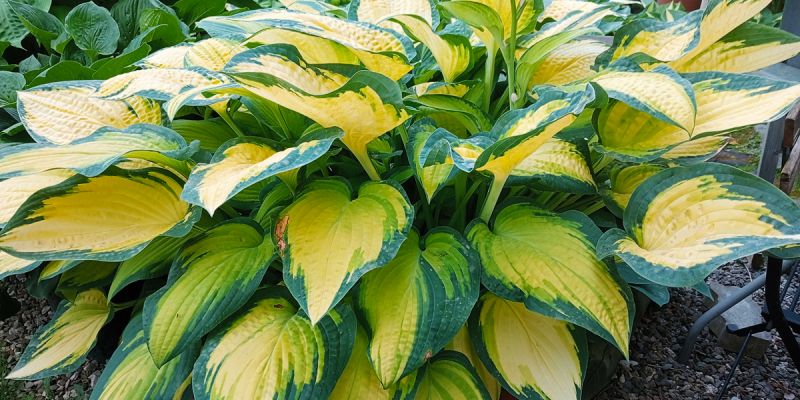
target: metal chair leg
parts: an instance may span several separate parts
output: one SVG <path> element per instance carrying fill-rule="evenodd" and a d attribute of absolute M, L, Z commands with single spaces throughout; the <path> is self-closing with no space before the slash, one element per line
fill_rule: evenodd
<path fill-rule="evenodd" d="M 730 382 L 735 374 L 740 363 L 746 350 L 748 344 L 752 336 L 753 332 L 751 329 L 747 334 L 739 351 L 736 358 L 731 366 L 731 370 L 720 388 L 716 397 L 716 400 L 721 400 L 727 391 L 729 386 Z"/>
<path fill-rule="evenodd" d="M 704 328 L 714 319 L 759 289 L 764 286 L 766 277 L 762 274 L 749 283 L 738 290 L 729 297 L 719 302 L 699 317 L 692 326 L 689 331 L 678 356 L 677 361 L 683 364 L 687 364 L 696 343 L 697 339 Z"/>
<path fill-rule="evenodd" d="M 687 364 L 697 340 L 703 329 L 714 319 L 765 285 L 766 279 L 766 274 L 761 274 L 752 281 L 739 289 L 729 297 L 721 301 L 700 316 L 695 322 L 690 329 L 679 353 L 677 361 L 683 364 Z M 785 261 L 782 267 L 782 274 L 790 269 L 795 262 L 790 261 Z"/>
<path fill-rule="evenodd" d="M 767 267 L 765 291 L 765 301 L 773 327 L 779 334 L 789 355 L 798 371 L 800 371 L 800 345 L 797 341 L 791 328 L 785 317 L 781 302 L 781 295 L 780 284 L 782 272 L 782 263 L 780 259 L 769 257 Z"/>

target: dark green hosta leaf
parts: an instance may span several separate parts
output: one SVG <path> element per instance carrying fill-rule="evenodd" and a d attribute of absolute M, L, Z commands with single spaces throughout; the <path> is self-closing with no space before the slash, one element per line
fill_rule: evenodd
<path fill-rule="evenodd" d="M 23 75 L 15 72 L 4 71 L 0 71 L 0 108 L 16 102 L 16 91 L 21 90 L 24 86 L 26 81 Z"/>
<path fill-rule="evenodd" d="M 32 87 L 49 83 L 72 80 L 86 80 L 91 79 L 92 74 L 92 70 L 80 64 L 79 62 L 70 60 L 66 61 L 62 61 L 42 71 L 31 80 L 27 86 Z"/>
<path fill-rule="evenodd" d="M 41 63 L 35 56 L 32 55 L 19 62 L 18 67 L 18 71 L 21 73 L 26 74 L 29 72 L 35 71 L 40 69 L 43 67 Z"/>
<path fill-rule="evenodd" d="M 188 28 L 174 13 L 171 9 L 168 11 L 161 9 L 152 9 L 143 10 L 139 19 L 139 27 L 141 31 L 145 31 L 150 28 L 155 27 L 159 27 L 154 33 L 152 38 L 154 46 L 163 47 L 175 45 L 183 41 L 189 36 Z"/>
<path fill-rule="evenodd" d="M 111 8 L 110 12 L 117 23 L 120 30 L 120 42 L 123 44 L 128 44 L 132 42 L 137 35 L 143 33 L 144 29 L 139 31 L 139 20 L 143 11 L 149 9 L 160 9 L 170 12 L 170 8 L 157 0 L 122 0 L 115 3 Z M 140 43 L 135 46 L 136 47 L 142 43 Z"/>
<path fill-rule="evenodd" d="M 54 16 L 31 5 L 14 1 L 10 1 L 11 6 L 15 14 L 20 21 L 36 38 L 38 42 L 46 48 L 50 49 L 52 41 L 58 38 L 60 34 L 64 31 L 64 27 L 60 20 Z"/>
<path fill-rule="evenodd" d="M 151 48 L 146 43 L 129 51 L 123 51 L 123 53 L 116 57 L 105 58 L 96 62 L 91 65 L 91 69 L 95 71 L 92 75 L 92 79 L 108 79 L 114 76 L 131 71 L 135 69 L 133 65 L 135 62 L 140 60 L 149 54 Z"/>
<path fill-rule="evenodd" d="M 173 4 L 180 18 L 187 23 L 191 24 L 203 18 L 220 14 L 225 10 L 226 0 L 180 0 Z"/>
<path fill-rule="evenodd" d="M 21 47 L 21 41 L 29 32 L 13 10 L 11 2 L 7 0 L 0 0 L 0 42 L 7 42 L 16 47 Z M 48 10 L 51 2 L 48 0 L 23 0 L 22 3 L 30 5 L 44 11 Z"/>
<path fill-rule="evenodd" d="M 85 51 L 92 56 L 99 54 L 107 55 L 113 53 L 116 49 L 120 34 L 117 24 L 108 10 L 91 2 L 87 2 L 79 5 L 70 11 L 65 20 L 66 26 L 66 30 L 79 48 Z"/>

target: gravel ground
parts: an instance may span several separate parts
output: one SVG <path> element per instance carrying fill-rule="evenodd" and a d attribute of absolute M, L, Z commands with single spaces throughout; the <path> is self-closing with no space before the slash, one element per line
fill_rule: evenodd
<path fill-rule="evenodd" d="M 597 399 L 601 400 L 640 399 L 712 399 L 728 372 L 735 355 L 724 350 L 717 345 L 716 337 L 706 329 L 699 339 L 689 366 L 683 366 L 676 361 L 677 353 L 690 325 L 706 309 L 703 296 L 692 290 L 678 289 L 672 291 L 672 301 L 663 308 L 651 307 L 639 322 L 633 334 L 630 361 L 623 361 L 611 384 Z M 800 399 L 800 377 L 786 354 L 777 335 L 773 335 L 774 341 L 762 360 L 745 358 L 733 380 L 726 399 Z M 10 295 L 21 300 L 24 308 L 17 315 L 0 322 L 0 372 L 3 376 L 15 364 L 36 328 L 49 321 L 53 309 L 45 302 L 28 296 L 21 279 L 12 277 L 0 283 L 8 288 Z M 0 380 L 0 400 L 35 399 L 87 399 L 90 389 L 103 368 L 95 361 L 90 361 L 70 376 L 59 376 L 48 381 L 18 382 Z M 735 262 L 719 269 L 709 278 L 723 284 L 740 286 L 750 280 L 750 275 L 742 262 Z M 760 302 L 763 298 L 763 294 L 757 292 L 753 297 Z"/>
<path fill-rule="evenodd" d="M 693 290 L 677 289 L 672 291 L 671 302 L 662 308 L 653 307 L 649 309 L 635 328 L 632 338 L 630 361 L 623 361 L 609 388 L 599 396 L 598 400 L 639 399 L 713 399 L 729 371 L 735 355 L 718 346 L 716 337 L 707 329 L 700 335 L 689 365 L 685 366 L 677 362 L 677 355 L 692 323 L 707 309 L 702 295 Z M 786 353 L 779 337 L 775 334 L 771 345 L 762 359 L 756 360 L 745 357 L 738 369 L 725 398 L 733 400 L 764 399 L 800 399 L 800 376 Z M 750 275 L 761 274 L 749 272 L 741 260 L 722 267 L 709 278 L 722 284 L 740 286 L 750 281 Z M 760 304 L 763 300 L 763 292 L 756 292 L 753 297 Z"/>
<path fill-rule="evenodd" d="M 102 367 L 95 361 L 91 360 L 87 362 L 75 372 L 69 375 L 54 377 L 48 380 L 30 381 L 11 381 L 2 379 L 16 364 L 29 340 L 38 327 L 47 323 L 54 311 L 46 301 L 30 297 L 24 287 L 24 277 L 10 277 L 0 283 L 0 287 L 6 287 L 10 296 L 19 300 L 22 306 L 21 311 L 14 316 L 0 321 L 0 376 L 0 400 L 37 400 L 88 399 L 90 389 L 102 371 Z"/>

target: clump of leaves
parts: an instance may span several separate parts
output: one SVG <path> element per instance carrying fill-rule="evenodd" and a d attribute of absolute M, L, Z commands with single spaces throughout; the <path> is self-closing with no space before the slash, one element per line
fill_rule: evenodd
<path fill-rule="evenodd" d="M 165 47 L 138 62 L 139 69 L 105 79 L 49 83 L 17 93 L 18 117 L 35 142 L 0 148 L 1 199 L 0 277 L 32 271 L 65 299 L 48 325 L 38 330 L 9 379 L 35 379 L 72 371 L 83 361 L 104 324 L 121 320 L 128 325 L 91 398 L 177 398 L 190 394 L 199 399 L 304 398 L 498 398 L 502 390 L 524 399 L 580 399 L 587 363 L 587 335 L 597 335 L 627 355 L 634 310 L 631 288 L 665 302 L 665 287 L 699 287 L 716 265 L 768 248 L 789 258 L 800 239 L 800 207 L 770 184 L 729 166 L 705 162 L 727 143 L 726 132 L 779 117 L 800 95 L 800 85 L 745 74 L 795 55 L 800 49 L 800 38 L 747 21 L 770 2 L 759 0 L 711 0 L 707 10 L 689 13 L 670 22 L 643 18 L 627 19 L 627 9 L 611 2 L 557 1 L 354 1 L 345 9 L 322 1 L 300 0 L 265 9 L 208 17 L 196 22 L 211 38 Z"/>

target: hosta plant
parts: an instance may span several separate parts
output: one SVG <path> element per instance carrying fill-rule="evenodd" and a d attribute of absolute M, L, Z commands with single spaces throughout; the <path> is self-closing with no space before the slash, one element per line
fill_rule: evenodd
<path fill-rule="evenodd" d="M 38 379 L 75 370 L 112 324 L 126 326 L 93 392 L 92 399 L 251 399 L 274 398 L 332 399 L 429 398 L 497 399 L 502 391 L 522 399 L 575 399 L 581 397 L 590 337 L 605 340 L 627 356 L 634 314 L 633 288 L 664 302 L 667 287 L 699 287 L 717 265 L 765 249 L 791 258 L 800 239 L 800 208 L 769 183 L 729 166 L 706 162 L 727 143 L 726 132 L 777 118 L 800 96 L 800 85 L 747 74 L 799 53 L 800 38 L 748 21 L 770 3 L 764 0 L 711 0 L 707 8 L 668 22 L 629 15 L 620 3 L 567 0 L 352 1 L 346 9 L 314 0 L 297 0 L 250 11 L 235 10 L 196 22 L 210 36 L 157 51 L 137 63 L 138 69 L 103 80 L 55 82 L 18 92 L 16 103 L 19 118 L 34 142 L 0 147 L 0 277 L 25 273 L 63 299 L 51 322 L 37 331 L 8 379 Z"/>

